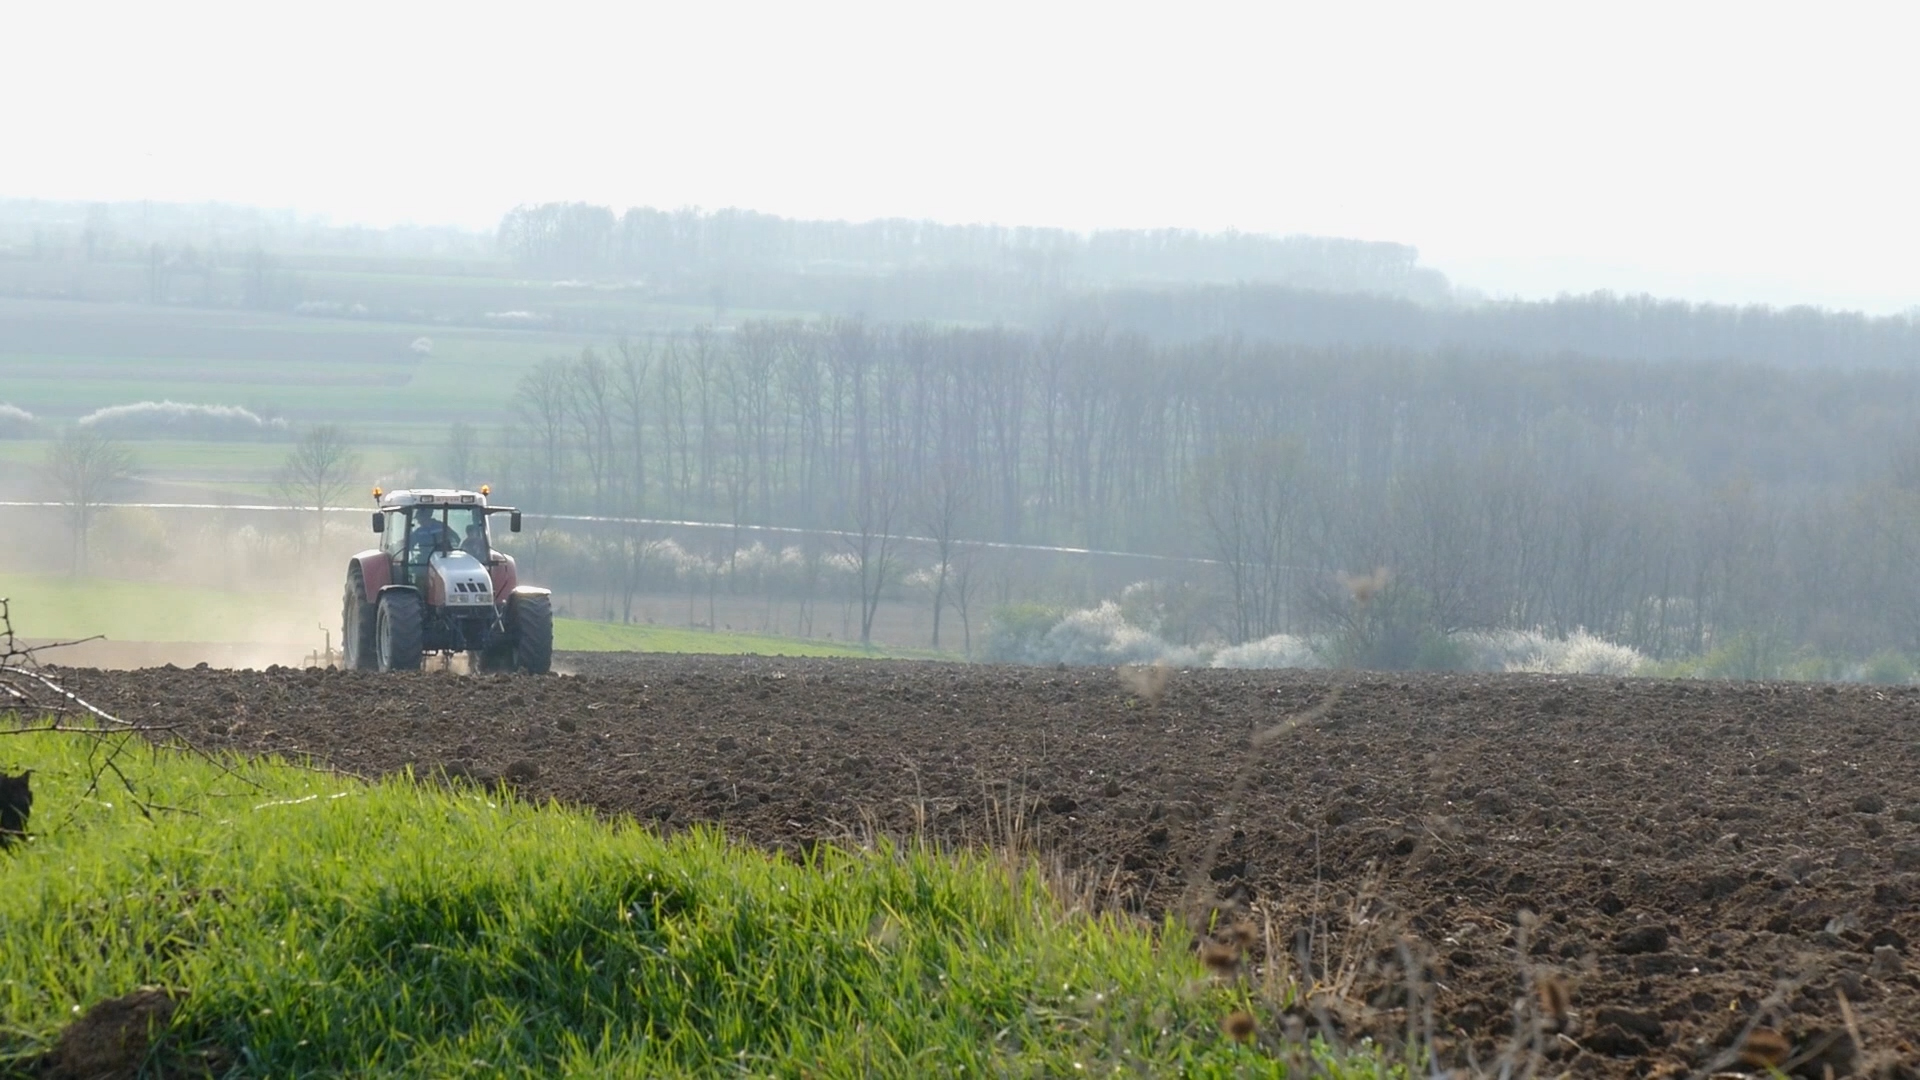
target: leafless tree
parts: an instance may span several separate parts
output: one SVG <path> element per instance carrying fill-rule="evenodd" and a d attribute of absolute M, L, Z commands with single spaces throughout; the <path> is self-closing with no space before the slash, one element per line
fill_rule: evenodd
<path fill-rule="evenodd" d="M 590 490 L 588 506 L 592 513 L 605 513 L 614 508 L 609 497 L 612 475 L 616 468 L 614 425 L 613 373 L 605 360 L 589 347 L 566 370 L 566 409 L 573 426 L 573 441 L 586 465 Z"/>
<path fill-rule="evenodd" d="M 615 568 L 622 598 L 622 622 L 632 623 L 634 603 L 645 581 L 647 572 L 660 546 L 660 541 L 647 533 L 643 527 L 636 525 L 625 526 L 619 540 L 620 564 Z"/>
<path fill-rule="evenodd" d="M 74 427 L 49 446 L 45 462 L 45 478 L 56 499 L 64 504 L 66 518 L 72 534 L 72 571 L 77 577 L 87 571 L 88 537 L 102 503 L 112 497 L 131 476 L 135 461 L 130 451 L 110 438 L 85 428 Z"/>
<path fill-rule="evenodd" d="M 327 506 L 343 500 L 361 466 L 359 456 L 353 451 L 350 435 L 341 425 L 323 424 L 310 427 L 289 451 L 275 477 L 275 485 L 283 501 L 294 508 L 307 508 L 313 511 L 316 545 L 323 543 Z"/>
<path fill-rule="evenodd" d="M 718 338 L 711 327 L 699 326 L 689 336 L 680 355 L 680 365 L 691 383 L 700 425 L 698 461 L 702 484 L 702 509 L 710 511 L 718 505 L 716 493 L 720 463 L 721 435 L 719 420 L 721 416 L 725 357 Z"/>
<path fill-rule="evenodd" d="M 570 392 L 566 357 L 547 358 L 520 379 L 516 399 L 516 410 L 528 428 L 537 466 L 537 478 L 544 500 L 553 506 L 564 502 L 569 460 L 568 411 Z"/>
<path fill-rule="evenodd" d="M 1296 519 L 1299 513 L 1301 460 L 1297 447 L 1275 441 L 1231 443 L 1203 467 L 1199 483 L 1201 509 L 1215 557 L 1228 577 L 1236 640 L 1245 641 L 1266 637 L 1284 630 L 1288 581 L 1301 569 L 1296 564 L 1299 546 Z"/>
<path fill-rule="evenodd" d="M 617 359 L 613 371 L 613 389 L 618 425 L 622 481 L 619 486 L 624 495 L 624 512 L 637 516 L 645 511 L 647 490 L 646 444 L 648 408 L 650 403 L 649 374 L 655 354 L 651 343 L 621 339 L 616 346 Z"/>
<path fill-rule="evenodd" d="M 955 545 L 950 557 L 946 582 L 947 591 L 953 607 L 961 619 L 963 631 L 963 654 L 971 660 L 971 616 L 977 609 L 977 600 L 980 586 L 989 574 L 984 568 L 989 556 L 986 548 L 977 544 L 960 543 Z"/>
<path fill-rule="evenodd" d="M 900 514 L 903 493 L 892 469 L 883 467 L 870 472 L 855 494 L 852 510 L 853 527 L 846 542 L 855 564 L 860 606 L 861 645 L 871 647 L 873 624 L 885 589 L 896 568 L 894 564 L 898 540 L 892 533 Z"/>
<path fill-rule="evenodd" d="M 457 488 L 471 487 L 478 451 L 478 430 L 471 424 L 462 421 L 452 424 L 443 453 L 443 466 L 447 481 Z"/>
<path fill-rule="evenodd" d="M 965 461 L 956 455 L 948 455 L 935 464 L 920 498 L 918 510 L 921 526 L 934 543 L 936 560 L 934 571 L 931 647 L 937 651 L 941 646 L 941 630 L 943 609 L 949 598 L 949 582 L 954 572 L 959 543 L 959 532 L 972 508 L 975 492 L 972 474 Z"/>

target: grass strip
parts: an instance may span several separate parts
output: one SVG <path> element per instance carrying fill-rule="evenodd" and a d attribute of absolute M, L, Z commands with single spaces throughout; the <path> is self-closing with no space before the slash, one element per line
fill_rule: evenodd
<path fill-rule="evenodd" d="M 1034 869 L 986 855 L 943 856 L 898 847 L 853 852 L 822 845 L 804 862 L 733 844 L 708 831 L 660 836 L 574 810 L 396 778 L 369 784 L 269 761 L 215 762 L 130 741 L 117 761 L 138 795 L 99 769 L 105 746 L 82 735 L 0 733 L 0 766 L 34 768 L 33 839 L 0 855 L 0 1073 L 26 1072 L 80 1010 L 145 985 L 185 992 L 153 1066 L 249 1076 L 707 1076 L 1147 1075 L 1286 1076 L 1288 1067 L 1261 1046 L 1229 1040 L 1218 1025 L 1232 1009 L 1268 1007 L 1206 980 L 1180 937 L 1064 910 Z M 1388 1076 L 1375 1057 L 1307 1051 L 1334 1077 Z"/>
<path fill-rule="evenodd" d="M 641 651 L 645 652 L 863 658 L 958 659 L 957 655 L 922 650 L 866 649 L 858 646 L 803 638 L 639 624 L 623 624 L 564 618 L 555 620 L 555 647 L 561 650 L 584 651 Z"/>
<path fill-rule="evenodd" d="M 282 644 L 304 644 L 320 635 L 309 619 L 288 617 L 290 598 L 284 594 L 262 590 L 249 592 L 214 590 L 154 581 L 133 581 L 95 577 L 77 578 L 0 572 L 0 596 L 10 597 L 17 629 L 42 639 L 71 639 L 103 634 L 116 641 L 252 643 L 263 639 Z"/>

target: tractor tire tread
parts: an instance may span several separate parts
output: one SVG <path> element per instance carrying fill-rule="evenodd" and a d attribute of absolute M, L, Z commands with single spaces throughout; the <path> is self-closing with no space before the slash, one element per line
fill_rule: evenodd
<path fill-rule="evenodd" d="M 375 671 L 379 665 L 376 654 L 377 628 L 377 606 L 364 600 L 364 576 L 357 566 L 350 570 L 343 594 L 341 652 L 342 667 L 349 670 Z"/>
<path fill-rule="evenodd" d="M 420 596 L 411 590 L 393 590 L 382 593 L 379 602 L 379 618 L 386 623 L 387 629 L 384 652 L 379 657 L 379 668 L 388 671 L 416 671 L 421 669 L 424 636 L 423 629 L 424 615 Z"/>
<path fill-rule="evenodd" d="M 552 667 L 553 635 L 553 619 L 550 595 L 515 595 L 510 602 L 511 627 L 513 634 L 513 650 L 512 665 L 515 670 L 532 674 L 550 674 Z"/>

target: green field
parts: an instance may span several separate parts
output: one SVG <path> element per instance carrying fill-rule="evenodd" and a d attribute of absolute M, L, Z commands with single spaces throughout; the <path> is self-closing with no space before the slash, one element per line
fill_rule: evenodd
<path fill-rule="evenodd" d="M 213 591 L 155 582 L 0 573 L 0 597 L 9 598 L 17 632 L 36 639 L 73 639 L 103 634 L 112 641 L 226 644 L 291 644 L 310 649 L 318 644 L 316 619 L 338 620 L 336 594 L 321 596 Z M 871 650 L 809 639 L 560 618 L 555 621 L 555 648 L 568 651 L 644 652 L 842 657 L 911 656 L 952 659 L 932 653 Z"/>
<path fill-rule="evenodd" d="M 555 640 L 556 649 L 581 651 L 728 654 L 874 658 L 885 657 L 957 659 L 952 655 L 910 650 L 863 649 L 856 646 L 798 638 L 685 628 L 609 623 L 577 619 L 556 619 Z"/>
<path fill-rule="evenodd" d="M 597 339 L 552 332 L 445 327 L 429 323 L 383 323 L 225 310 L 0 299 L 0 370 L 8 373 L 0 399 L 56 421 L 66 421 L 104 406 L 154 400 L 244 406 L 301 422 L 328 421 L 379 427 L 385 425 L 442 427 L 458 419 L 484 423 L 502 418 L 519 375 L 545 355 L 570 355 Z M 433 342 L 429 355 L 415 354 L 411 345 L 422 337 Z"/>
<path fill-rule="evenodd" d="M 260 637 L 287 620 L 290 597 L 270 592 L 218 592 L 161 583 L 0 573 L 0 597 L 8 598 L 16 632 L 37 639 L 73 639 L 102 635 L 116 641 L 227 643 L 275 642 L 308 645 L 316 633 L 306 620 L 292 620 L 280 636 Z"/>
<path fill-rule="evenodd" d="M 519 377 L 547 356 L 570 356 L 604 339 L 556 332 L 444 326 L 432 323 L 380 322 L 214 309 L 0 298 L 0 401 L 34 413 L 40 424 L 27 438 L 0 439 L 0 465 L 34 465 L 44 458 L 47 441 L 75 419 L 101 408 L 149 401 L 244 407 L 294 426 L 334 422 L 348 427 L 369 476 L 405 475 L 434 462 L 452 424 L 461 420 L 486 431 L 508 423 Z M 288 440 L 214 442 L 145 437 L 122 439 L 135 456 L 138 478 L 247 500 L 268 494 L 270 477 L 286 453 Z M 15 498 L 30 494 L 18 477 L 0 485 Z M 433 344 L 424 357 L 411 348 L 422 337 Z"/>
<path fill-rule="evenodd" d="M 0 466 L 32 466 L 44 459 L 47 441 L 80 417 L 101 408 L 149 401 L 244 407 L 299 428 L 316 423 L 344 424 L 351 433 L 365 473 L 375 478 L 412 476 L 435 468 L 452 424 L 463 421 L 488 434 L 510 424 L 519 379 L 545 358 L 577 356 L 586 346 L 606 347 L 615 334 L 448 324 L 424 319 L 384 321 L 217 308 L 0 297 L 0 403 L 27 410 L 39 421 L 25 437 L 0 438 Z M 288 441 L 208 442 L 169 438 L 123 437 L 142 481 L 191 486 L 226 498 L 245 499 L 268 495 L 270 477 L 286 453 Z M 375 297 L 406 283 L 435 294 L 450 285 L 481 289 L 469 317 L 494 309 L 526 307 L 528 282 L 350 275 L 344 288 Z M 563 289 L 540 309 L 564 317 L 569 305 L 613 305 L 638 326 L 678 330 L 710 316 L 689 308 L 585 291 L 578 297 Z M 31 486 L 16 469 L 14 477 L 0 476 L 0 497 L 27 497 Z M 423 338 L 432 344 L 424 356 L 412 347 Z M 445 311 L 443 296 L 427 310 Z"/>
<path fill-rule="evenodd" d="M 695 832 L 667 838 L 570 810 L 394 779 L 371 785 L 304 768 L 152 751 L 134 735 L 117 758 L 126 780 L 100 774 L 103 743 L 70 734 L 6 734 L 6 765 L 34 770 L 33 838 L 9 851 L 0 903 L 0 1073 L 27 1076 L 78 1014 L 140 987 L 163 988 L 179 1003 L 154 1052 L 106 1071 L 243 1076 L 574 1076 L 1286 1076 L 1282 1058 L 1314 1053 L 1340 1078 L 1388 1075 L 1376 1061 L 1278 1043 L 1279 996 L 1207 982 L 1182 933 L 1077 914 L 1031 865 L 986 855 L 944 857 L 914 849 L 820 850 L 804 865 Z M 1249 1009 L 1263 1030 L 1251 1045 L 1224 1037 L 1220 1021 L 1235 1009 Z M 94 1052 L 119 1041 L 95 1034 Z"/>

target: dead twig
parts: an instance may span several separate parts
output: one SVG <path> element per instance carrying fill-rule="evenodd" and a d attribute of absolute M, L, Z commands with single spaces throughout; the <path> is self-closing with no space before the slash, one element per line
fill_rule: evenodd
<path fill-rule="evenodd" d="M 70 705 L 64 709 L 58 704 L 43 704 L 38 707 L 51 711 L 70 711 L 74 706 L 102 721 L 126 728 L 135 726 L 93 705 L 60 685 L 42 673 L 17 666 L 0 666 L 0 677 L 10 676 L 34 682 Z"/>
<path fill-rule="evenodd" d="M 120 784 L 142 815 L 151 820 L 156 812 L 185 812 L 144 798 L 133 778 L 122 767 L 119 760 L 132 745 L 145 745 L 157 751 L 164 735 L 168 744 L 205 760 L 226 775 L 258 791 L 264 787 L 234 770 L 226 763 L 178 734 L 181 724 L 144 724 L 124 720 L 80 697 L 40 665 L 39 652 L 102 638 L 98 635 L 74 641 L 23 646 L 12 623 L 9 599 L 0 598 L 0 707 L 14 722 L 0 728 L 0 736 L 49 733 L 77 735 L 93 740 L 87 754 L 88 782 L 84 796 L 95 797 L 108 776 Z"/>
<path fill-rule="evenodd" d="M 0 728 L 0 737 L 41 733 L 65 733 L 95 735 L 128 733 L 147 734 L 175 731 L 184 726 L 179 724 L 167 724 L 153 725 L 131 724 L 126 727 L 104 732 L 98 727 L 67 724 L 55 718 L 40 723 Z"/>

